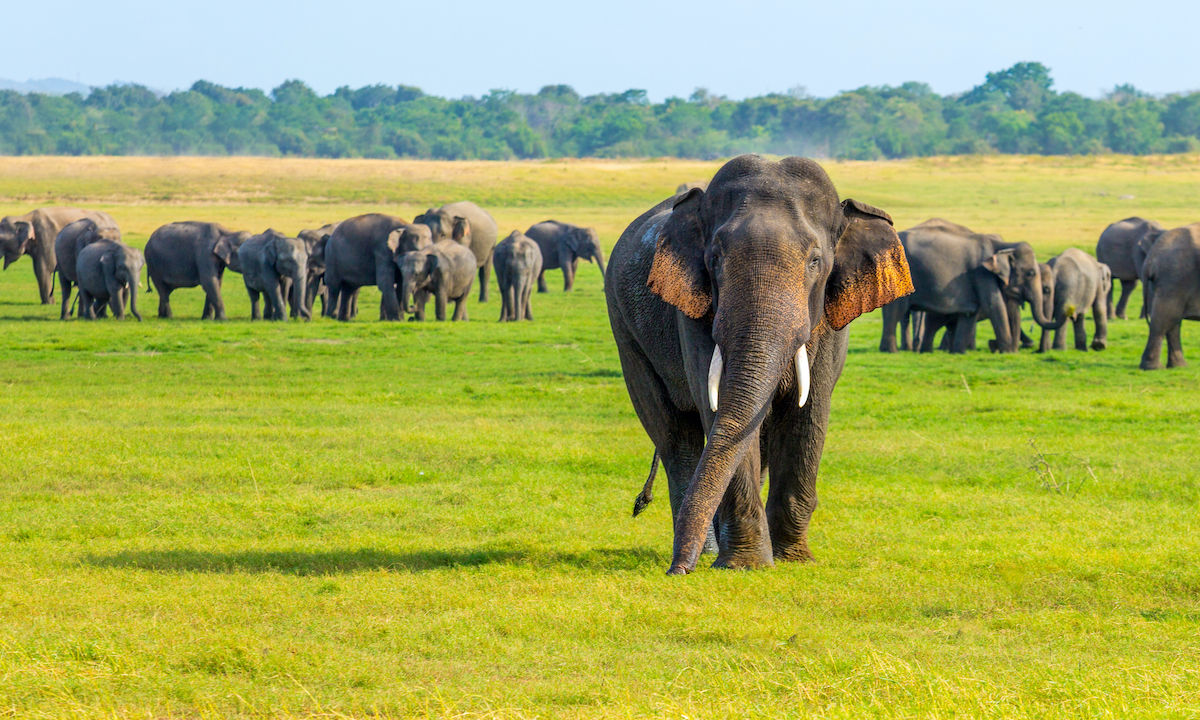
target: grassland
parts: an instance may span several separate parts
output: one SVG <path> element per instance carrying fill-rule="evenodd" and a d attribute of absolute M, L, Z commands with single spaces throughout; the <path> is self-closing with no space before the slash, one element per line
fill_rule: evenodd
<path fill-rule="evenodd" d="M 669 507 L 660 498 L 636 521 L 628 515 L 652 451 L 629 405 L 605 316 L 599 272 L 582 267 L 575 292 L 535 296 L 536 322 L 500 326 L 498 301 L 472 306 L 469 324 L 377 324 L 369 292 L 356 323 L 252 324 L 238 275 L 227 276 L 228 323 L 201 323 L 201 294 L 180 290 L 173 323 L 152 318 L 154 295 L 144 296 L 145 323 L 59 323 L 56 307 L 39 306 L 28 259 L 0 274 L 0 717 L 622 717 L 634 715 L 709 717 L 1193 717 L 1200 713 L 1200 494 L 1195 447 L 1200 418 L 1200 326 L 1184 325 L 1184 346 L 1195 366 L 1150 374 L 1137 371 L 1146 325 L 1116 321 L 1105 353 L 880 355 L 878 312 L 852 324 L 851 353 L 837 393 L 811 540 L 818 562 L 752 573 L 701 571 L 685 579 L 664 577 L 670 549 Z M 504 231 L 550 217 L 594 225 L 609 246 L 627 222 L 682 181 L 705 177 L 718 165 L 675 161 L 492 163 L 99 158 L 0 159 L 0 214 L 58 201 L 108 209 L 139 246 L 156 225 L 175 219 L 216 219 L 236 228 L 294 231 L 375 208 L 406 215 L 464 196 L 489 205 Z M 1107 222 L 1138 213 L 1172 225 L 1197 220 L 1200 174 L 1197 157 L 1085 159 L 944 159 L 828 165 L 842 192 L 889 209 L 903 228 L 935 214 L 1032 243 L 1044 258 L 1070 245 L 1090 249 Z"/>

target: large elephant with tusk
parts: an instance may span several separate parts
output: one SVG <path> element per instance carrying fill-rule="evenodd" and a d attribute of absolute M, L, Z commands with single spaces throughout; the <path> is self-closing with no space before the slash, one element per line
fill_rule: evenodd
<path fill-rule="evenodd" d="M 711 527 L 716 527 L 717 567 L 752 568 L 810 558 L 806 531 L 816 503 L 816 478 L 828 423 L 831 396 L 847 355 L 847 326 L 853 319 L 912 291 L 911 278 L 900 241 L 886 212 L 849 198 L 840 202 L 832 181 L 817 163 L 799 157 L 773 161 L 749 154 L 732 159 L 717 172 L 707 189 L 693 188 L 650 209 L 627 228 L 612 251 L 606 279 L 608 312 L 630 398 L 666 472 L 674 523 L 674 548 L 669 573 L 682 574 L 694 570 Z M 762 473 L 769 468 L 771 481 L 765 509 L 760 496 Z"/>

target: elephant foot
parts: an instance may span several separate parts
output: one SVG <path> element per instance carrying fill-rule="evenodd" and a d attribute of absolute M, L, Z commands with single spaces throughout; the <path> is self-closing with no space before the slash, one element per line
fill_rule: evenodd
<path fill-rule="evenodd" d="M 1107 348 L 1107 344 L 1106 340 L 1100 339 L 1093 339 L 1091 346 L 1090 346 L 1092 350 L 1097 351 L 1105 350 Z"/>
<path fill-rule="evenodd" d="M 744 552 L 733 554 L 720 554 L 712 564 L 712 568 L 734 570 L 753 570 L 766 568 L 774 566 L 774 561 L 769 555 L 765 556 L 755 553 Z"/>
<path fill-rule="evenodd" d="M 1033 348 L 1034 344 L 1032 341 L 1023 339 L 1020 344 L 1020 349 L 1026 349 Z"/>
<path fill-rule="evenodd" d="M 1169 356 L 1167 366 L 1169 368 L 1173 368 L 1186 367 L 1187 363 L 1181 355 L 1177 357 L 1175 356 Z"/>
<path fill-rule="evenodd" d="M 1158 370 L 1162 369 L 1162 364 L 1158 361 L 1148 361 L 1144 359 L 1139 364 L 1139 369 L 1146 371 Z"/>
<path fill-rule="evenodd" d="M 805 539 L 801 539 L 790 543 L 776 545 L 773 549 L 773 558 L 775 562 L 812 562 L 815 558 L 809 549 Z"/>
<path fill-rule="evenodd" d="M 674 564 L 667 570 L 667 575 L 674 576 L 680 576 L 690 574 L 691 569 L 681 564 Z"/>

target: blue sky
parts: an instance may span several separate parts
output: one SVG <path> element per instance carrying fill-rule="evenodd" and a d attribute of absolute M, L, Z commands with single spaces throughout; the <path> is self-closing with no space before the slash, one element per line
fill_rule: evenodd
<path fill-rule="evenodd" d="M 985 73 L 1028 59 L 1049 65 L 1057 88 L 1095 97 L 1122 82 L 1155 93 L 1200 89 L 1200 58 L 1196 48 L 1200 3 L 1159 1 L 1070 3 L 908 0 L 888 3 L 730 1 L 632 1 L 388 2 L 381 0 L 267 2 L 220 0 L 102 1 L 44 0 L 5 6 L 6 41 L 0 76 L 18 80 L 56 76 L 93 85 L 133 81 L 161 90 L 185 88 L 198 79 L 268 89 L 287 79 L 298 78 L 325 94 L 342 85 L 407 84 L 441 96 L 481 95 L 494 87 L 529 92 L 547 84 L 570 84 L 583 94 L 645 88 L 652 99 L 688 95 L 698 86 L 736 99 L 801 86 L 822 97 L 860 86 L 923 81 L 940 93 L 962 92 L 983 81 Z"/>

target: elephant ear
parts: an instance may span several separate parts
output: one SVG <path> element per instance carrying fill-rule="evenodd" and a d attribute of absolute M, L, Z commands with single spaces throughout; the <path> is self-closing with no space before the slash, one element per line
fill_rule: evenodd
<path fill-rule="evenodd" d="M 1148 230 L 1138 241 L 1137 246 L 1144 254 L 1148 254 L 1165 230 L 1160 228 Z"/>
<path fill-rule="evenodd" d="M 21 221 L 14 224 L 18 244 L 17 251 L 18 255 L 24 254 L 28 252 L 28 248 L 34 237 L 34 228 L 30 222 Z"/>
<path fill-rule="evenodd" d="M 671 214 L 664 223 L 658 236 L 652 264 L 648 275 L 647 284 L 652 292 L 693 319 L 703 318 L 710 310 L 712 302 L 711 281 L 704 263 L 705 243 L 704 229 L 699 210 L 704 192 L 697 187 L 676 198 Z"/>
<path fill-rule="evenodd" d="M 269 266 L 273 268 L 277 265 L 282 244 L 286 247 L 286 240 L 281 236 L 270 236 L 270 242 L 268 242 L 264 252 L 266 261 Z"/>
<path fill-rule="evenodd" d="M 834 330 L 841 330 L 856 318 L 913 292 L 913 285 L 905 253 L 890 216 L 881 209 L 852 199 L 841 202 L 843 223 L 836 247 L 833 267 L 826 285 L 824 308 L 826 319 Z"/>
<path fill-rule="evenodd" d="M 471 228 L 468 218 L 456 216 L 453 221 L 452 232 L 451 236 L 454 241 L 463 244 L 470 244 L 471 238 Z"/>
<path fill-rule="evenodd" d="M 236 250 L 229 234 L 221 234 L 213 248 L 213 253 L 227 265 L 231 263 L 233 254 Z"/>
<path fill-rule="evenodd" d="M 997 276 L 1002 286 L 1008 287 L 1011 270 L 1011 258 L 1014 250 L 1009 249 L 999 251 L 982 262 L 981 267 Z"/>

